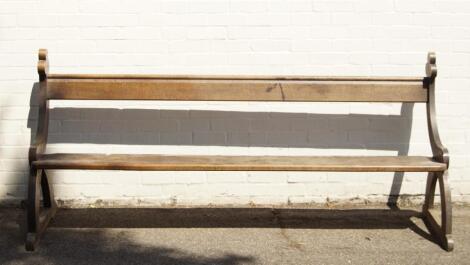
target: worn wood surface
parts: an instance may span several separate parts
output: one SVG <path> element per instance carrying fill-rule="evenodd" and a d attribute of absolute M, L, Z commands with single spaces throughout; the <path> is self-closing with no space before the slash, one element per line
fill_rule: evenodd
<path fill-rule="evenodd" d="M 26 250 L 34 250 L 50 219 L 54 216 L 56 205 L 51 187 L 47 179 L 46 169 L 158 170 L 198 170 L 283 171 L 321 171 L 402 172 L 406 171 L 429 172 L 425 203 L 423 209 L 423 217 L 431 232 L 448 252 L 453 249 L 452 233 L 452 220 L 450 188 L 447 179 L 447 169 L 449 165 L 449 153 L 441 142 L 437 127 L 435 104 L 435 80 L 437 73 L 435 53 L 429 53 L 426 68 L 427 77 L 336 77 L 314 76 L 240 76 L 142 75 L 48 74 L 47 50 L 40 49 L 37 69 L 39 76 L 39 112 L 36 138 L 29 151 L 30 170 L 27 205 L 27 221 Z M 427 102 L 427 114 L 429 134 L 433 157 L 411 156 L 222 156 L 194 155 L 190 156 L 106 154 L 45 154 L 47 141 L 49 99 L 118 100 L 192 100 L 245 101 L 328 101 L 351 102 Z M 441 226 L 428 210 L 433 207 L 436 182 L 439 181 L 441 201 Z M 43 207 L 40 207 L 40 193 L 43 193 Z"/>
<path fill-rule="evenodd" d="M 35 140 L 31 145 L 29 151 L 29 161 L 30 163 L 36 159 L 36 155 L 45 152 L 46 148 L 48 134 L 49 114 L 49 102 L 46 95 L 47 91 L 48 60 L 47 55 L 47 50 L 43 49 L 39 49 L 37 70 L 39 75 L 38 92 L 37 96 L 38 104 L 38 113 L 36 133 Z"/>
<path fill-rule="evenodd" d="M 31 167 L 28 186 L 28 194 L 26 212 L 27 222 L 25 244 L 25 249 L 29 251 L 35 250 L 40 239 L 50 221 L 56 213 L 57 207 L 54 197 L 52 188 L 47 178 L 46 172 L 43 170 L 38 170 Z M 41 193 L 42 195 L 42 208 L 41 205 Z"/>
<path fill-rule="evenodd" d="M 425 82 L 428 88 L 427 118 L 429 138 L 434 159 L 446 165 L 446 171 L 429 173 L 426 187 L 425 200 L 423 207 L 423 219 L 432 235 L 436 238 L 443 248 L 448 251 L 452 251 L 454 247 L 454 242 L 452 238 L 452 213 L 451 190 L 448 181 L 448 169 L 450 161 L 448 149 L 442 144 L 437 126 L 436 107 L 435 81 L 437 74 L 436 57 L 435 53 L 431 52 L 428 55 L 428 60 L 426 66 L 426 77 Z M 438 181 L 440 190 L 439 195 L 441 199 L 440 205 L 441 209 L 441 220 L 440 225 L 429 210 L 434 207 L 434 200 L 436 185 Z"/>
<path fill-rule="evenodd" d="M 167 75 L 161 74 L 157 75 L 149 74 L 48 74 L 48 79 L 160 79 L 183 80 L 267 80 L 274 81 L 278 80 L 305 81 L 394 81 L 398 82 L 405 81 L 411 81 L 422 82 L 424 77 L 412 76 L 317 76 L 295 75 Z"/>
<path fill-rule="evenodd" d="M 437 75 L 436 57 L 434 53 L 428 53 L 428 61 L 426 67 L 427 78 L 425 82 L 429 88 L 428 90 L 429 96 L 428 94 L 427 114 L 428 132 L 432 151 L 434 156 L 437 160 L 447 164 L 449 167 L 449 154 L 447 148 L 442 144 L 439 133 L 437 124 L 436 111 L 436 104 L 435 83 L 435 79 Z"/>
<path fill-rule="evenodd" d="M 201 79 L 190 80 L 185 79 L 49 79 L 47 93 L 48 99 L 58 99 L 131 100 L 189 100 L 228 101 L 329 101 L 352 102 L 427 102 L 427 90 L 423 84 L 423 80 L 417 81 L 324 81 L 316 80 L 312 81 L 298 80 L 231 80 Z"/>
<path fill-rule="evenodd" d="M 47 178 L 47 173 L 43 170 L 37 170 L 32 165 L 33 161 L 36 161 L 38 154 L 44 153 L 46 149 L 48 132 L 49 116 L 49 110 L 48 101 L 46 96 L 47 90 L 48 64 L 47 50 L 40 49 L 38 55 L 38 59 L 37 69 L 39 77 L 39 83 L 37 99 L 38 101 L 38 110 L 37 127 L 35 141 L 30 145 L 29 154 L 30 171 L 28 179 L 28 195 L 26 203 L 26 226 L 25 249 L 32 252 L 36 247 L 49 222 L 55 214 L 57 207 L 52 188 Z M 42 208 L 41 205 L 41 193 L 42 195 Z"/>
<path fill-rule="evenodd" d="M 295 156 L 217 156 L 195 155 L 174 156 L 166 155 L 139 155 L 117 154 L 108 155 L 104 154 L 47 154 L 41 156 L 32 165 L 38 168 L 51 169 L 100 169 L 139 170 L 182 170 L 195 171 L 199 170 L 208 171 L 217 170 L 240 171 L 373 171 L 423 171 L 441 171 L 445 168 L 445 164 L 434 161 L 429 157 L 409 156 Z"/>
<path fill-rule="evenodd" d="M 444 249 L 448 251 L 452 251 L 454 247 L 454 242 L 452 236 L 452 214 L 451 191 L 448 182 L 448 172 L 447 170 L 443 172 L 434 172 L 429 174 L 427 182 L 425 201 L 423 207 L 423 219 L 429 231 Z M 434 202 L 435 188 L 438 181 L 440 190 L 439 190 L 441 214 L 440 222 L 438 222 L 430 211 L 434 206 Z"/>

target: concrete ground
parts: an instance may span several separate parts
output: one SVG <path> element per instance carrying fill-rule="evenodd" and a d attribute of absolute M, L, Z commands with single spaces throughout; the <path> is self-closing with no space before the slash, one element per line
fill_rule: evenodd
<path fill-rule="evenodd" d="M 190 264 L 194 265 L 211 264 L 418 264 L 470 264 L 470 207 L 454 207 L 454 229 L 455 251 L 450 253 L 443 250 L 433 241 L 419 216 L 419 209 L 392 210 L 363 207 L 363 209 L 253 208 L 177 208 L 155 209 L 142 208 L 136 209 L 60 209 L 47 230 L 36 252 L 30 253 L 24 250 L 22 233 L 24 226 L 24 215 L 21 209 L 6 208 L 0 209 L 0 264 Z"/>

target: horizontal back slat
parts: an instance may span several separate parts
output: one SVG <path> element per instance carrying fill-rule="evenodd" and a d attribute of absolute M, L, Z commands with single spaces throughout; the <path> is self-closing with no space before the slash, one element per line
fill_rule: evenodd
<path fill-rule="evenodd" d="M 59 74 L 53 78 L 49 78 L 47 84 L 47 98 L 52 99 L 78 99 L 101 100 L 182 100 L 233 101 L 330 101 L 353 102 L 427 102 L 427 90 L 423 84 L 423 79 L 409 78 L 398 79 L 358 78 L 345 79 L 325 78 L 270 79 L 264 78 L 249 78 L 227 79 L 214 77 L 210 78 L 152 78 L 148 77 L 132 78 L 124 76 L 120 78 L 107 77 L 95 78 L 87 78 L 78 76 L 77 78 L 60 78 Z"/>

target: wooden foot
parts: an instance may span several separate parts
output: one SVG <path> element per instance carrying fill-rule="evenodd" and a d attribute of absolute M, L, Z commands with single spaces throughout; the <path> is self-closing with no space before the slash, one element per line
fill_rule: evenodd
<path fill-rule="evenodd" d="M 56 207 L 52 207 L 45 210 L 41 213 L 40 220 L 38 224 L 38 228 L 36 232 L 29 232 L 28 230 L 26 237 L 25 246 L 26 250 L 30 251 L 34 251 L 36 248 L 39 241 L 49 222 L 53 217 L 54 216 L 57 209 Z"/>
<path fill-rule="evenodd" d="M 452 209 L 450 188 L 448 184 L 448 175 L 447 170 L 443 172 L 429 173 L 427 182 L 425 202 L 423 206 L 423 219 L 429 231 L 438 241 L 445 250 L 452 251 L 454 247 L 454 242 L 452 238 Z M 429 209 L 433 208 L 435 191 L 437 181 L 439 181 L 441 204 L 441 226 L 436 220 L 429 210 Z"/>
<path fill-rule="evenodd" d="M 27 207 L 27 232 L 25 242 L 25 247 L 27 251 L 34 251 L 36 248 L 39 241 L 49 222 L 55 214 L 57 208 L 51 187 L 47 179 L 47 176 L 44 170 L 31 169 L 29 179 Z M 43 195 L 43 209 L 41 210 L 40 204 L 41 190 Z"/>

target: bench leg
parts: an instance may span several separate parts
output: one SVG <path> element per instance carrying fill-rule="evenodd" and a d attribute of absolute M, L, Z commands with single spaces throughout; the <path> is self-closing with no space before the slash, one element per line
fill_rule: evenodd
<path fill-rule="evenodd" d="M 25 245 L 26 250 L 30 251 L 34 251 L 42 234 L 46 228 L 50 220 L 55 214 L 57 207 L 53 194 L 53 190 L 52 190 L 44 170 L 30 169 L 30 173 L 28 187 L 27 212 L 26 211 L 27 219 L 27 231 Z M 40 208 L 41 191 L 42 189 L 43 201 L 43 209 Z"/>
<path fill-rule="evenodd" d="M 450 188 L 448 184 L 448 174 L 447 170 L 443 172 L 430 172 L 428 176 L 425 199 L 423 207 L 423 219 L 430 232 L 439 242 L 444 249 L 448 251 L 452 251 L 454 247 L 454 242 L 451 235 L 452 233 L 452 209 Z M 441 226 L 439 224 L 429 210 L 429 209 L 433 208 L 436 184 L 438 180 L 439 182 L 441 203 Z"/>

